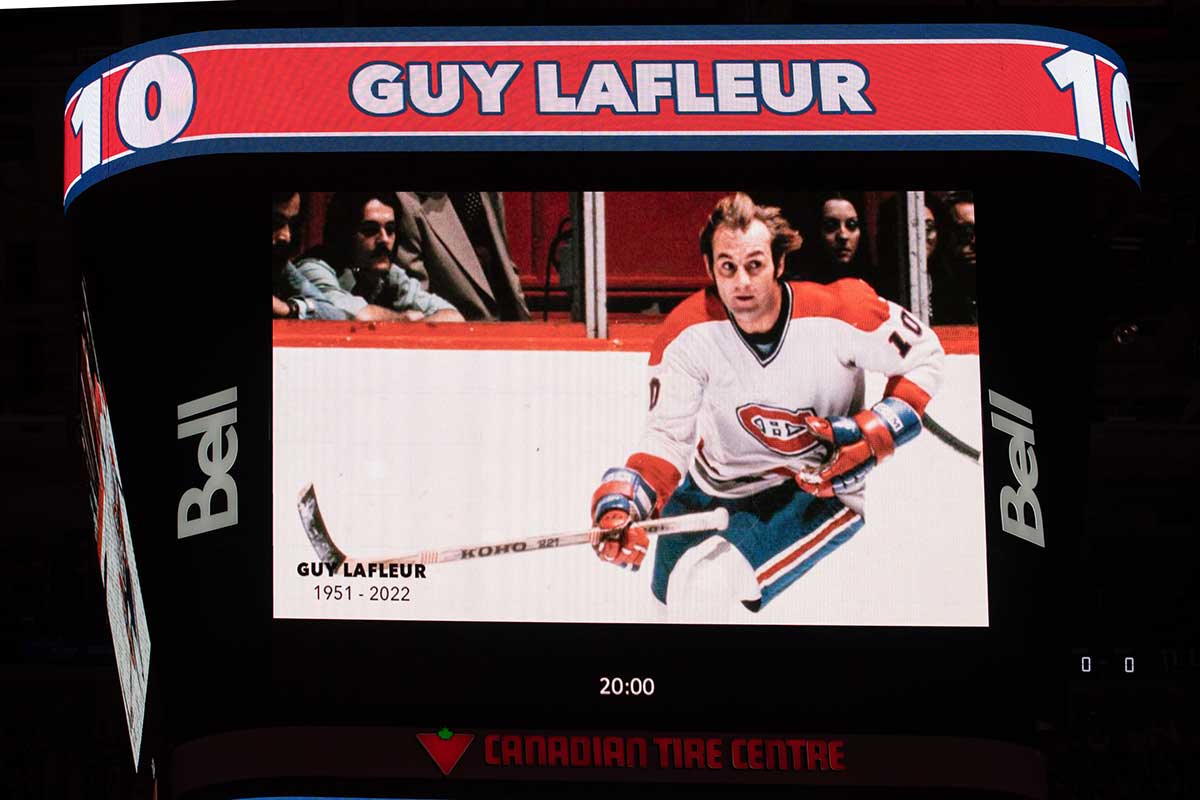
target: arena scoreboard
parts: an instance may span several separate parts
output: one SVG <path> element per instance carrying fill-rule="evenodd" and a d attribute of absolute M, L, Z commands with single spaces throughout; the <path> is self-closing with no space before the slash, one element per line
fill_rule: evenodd
<path fill-rule="evenodd" d="M 113 563 L 114 630 L 137 770 L 155 769 L 161 797 L 418 797 L 682 792 L 733 795 L 805 791 L 857 796 L 1046 797 L 1046 776 L 1034 729 L 1068 660 L 1084 662 L 1055 636 L 1061 605 L 1055 578 L 1080 531 L 1088 430 L 1074 403 L 1090 384 L 1083 309 L 1095 288 L 1082 281 L 1101 209 L 1140 187 L 1129 75 L 1118 52 L 1077 32 L 1029 25 L 759 24 L 465 26 L 441 17 L 406 27 L 258 27 L 238 10 L 211 10 L 212 25 L 145 41 L 99 60 L 64 91 L 62 194 L 89 314 L 81 359 L 86 444 L 96 468 L 98 549 Z M 786 250 L 746 255 L 766 217 L 797 232 Z M 788 310 L 763 331 L 739 328 L 761 291 Z M 710 222 L 723 201 L 744 195 L 761 214 L 744 225 Z M 606 563 L 596 555 L 630 549 L 634 527 L 646 535 L 640 570 Z M 631 526 L 595 528 L 610 494 L 635 511 Z M 1056 196 L 1054 227 L 1028 223 L 1031 193 Z M 851 487 L 820 472 L 871 443 L 858 463 Z M 820 427 L 833 417 L 858 420 L 860 449 Z M 724 267 L 768 270 L 768 280 L 730 289 Z M 382 290 L 358 257 L 384 259 Z M 976 258 L 975 204 L 984 218 L 983 253 Z M 273 261 L 264 247 L 268 200 L 272 203 Z M 438 271 L 443 261 L 468 265 L 453 279 Z M 142 738 L 144 715 L 156 715 L 155 736 Z"/>

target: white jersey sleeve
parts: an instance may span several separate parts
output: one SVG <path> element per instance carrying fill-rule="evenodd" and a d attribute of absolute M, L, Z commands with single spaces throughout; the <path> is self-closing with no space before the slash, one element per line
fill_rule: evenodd
<path fill-rule="evenodd" d="M 844 365 L 884 374 L 889 380 L 884 394 L 905 400 L 921 415 L 928 400 L 940 389 L 943 377 L 944 350 L 937 336 L 929 325 L 921 322 L 901 306 L 876 296 L 866 283 L 855 281 L 857 285 L 844 294 L 846 302 L 874 303 L 880 323 L 871 330 L 865 325 L 854 326 L 850 335 L 838 338 L 842 348 L 837 356 Z"/>
<path fill-rule="evenodd" d="M 694 335 L 696 327 L 708 325 L 730 325 L 720 300 L 706 292 L 701 292 L 687 299 L 669 315 L 652 348 L 648 371 L 650 402 L 646 426 L 637 451 L 626 464 L 638 470 L 659 495 L 659 507 L 666 501 L 690 466 L 695 455 L 701 411 L 712 370 L 717 363 L 703 337 Z"/>
<path fill-rule="evenodd" d="M 705 372 L 699 365 L 692 363 L 688 352 L 682 348 L 669 348 L 660 363 L 649 366 L 649 373 L 651 401 L 646 428 L 640 450 L 668 462 L 681 474 L 686 471 L 694 452 L 696 442 L 697 422 L 707 378 Z"/>

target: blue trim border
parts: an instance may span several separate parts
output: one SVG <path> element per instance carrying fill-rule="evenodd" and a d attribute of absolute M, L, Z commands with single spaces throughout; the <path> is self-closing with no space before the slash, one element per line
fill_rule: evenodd
<path fill-rule="evenodd" d="M 1022 151 L 1066 154 L 1095 160 L 1120 170 L 1140 186 L 1140 176 L 1129 161 L 1095 143 L 1044 136 L 1000 134 L 956 135 L 743 135 L 717 136 L 703 134 L 603 136 L 576 134 L 565 136 L 524 135 L 468 136 L 407 136 L 235 137 L 173 144 L 128 154 L 92 168 L 77 180 L 64 197 L 64 211 L 81 192 L 104 179 L 136 167 L 170 159 L 213 154 L 428 151 L 433 152 L 474 151 L 766 151 L 790 149 L 805 151 Z M 1111 48 L 1089 37 L 1056 28 L 1029 25 L 981 24 L 971 25 L 714 26 L 487 27 L 254 29 L 209 31 L 157 39 L 117 52 L 81 73 L 67 89 L 64 110 L 74 94 L 109 69 L 150 56 L 196 47 L 252 44 L 464 42 L 662 41 L 833 40 L 890 40 L 915 42 L 947 39 L 1036 41 L 1082 50 L 1103 57 L 1125 74 L 1125 63 Z"/>
<path fill-rule="evenodd" d="M 228 154 L 287 154 L 325 152 L 464 152 L 543 151 L 552 152 L 710 151 L 881 152 L 995 151 L 1052 153 L 1088 158 L 1119 169 L 1141 186 L 1138 174 L 1127 160 L 1096 144 L 1052 137 L 1004 135 L 882 135 L 858 136 L 837 134 L 797 136 L 781 135 L 660 135 L 596 136 L 575 134 L 558 136 L 526 135 L 496 136 L 402 136 L 252 137 L 176 142 L 169 147 L 138 151 L 91 169 L 72 186 L 64 201 L 64 210 L 82 192 L 98 182 L 131 169 L 162 161 L 194 156 Z"/>
<path fill-rule="evenodd" d="M 747 26 L 609 26 L 373 28 L 234 29 L 192 33 L 152 40 L 118 52 L 87 69 L 74 80 L 66 92 L 66 102 L 80 88 L 113 67 L 151 55 L 189 48 L 227 44 L 348 43 L 362 42 L 395 43 L 461 41 L 465 42 L 516 41 L 549 42 L 574 41 L 689 41 L 788 40 L 868 40 L 1007 39 L 1051 42 L 1099 55 L 1116 64 L 1119 70 L 1127 73 L 1123 60 L 1111 48 L 1090 37 L 1060 29 L 1042 26 L 1001 24 L 980 24 L 898 25 Z"/>

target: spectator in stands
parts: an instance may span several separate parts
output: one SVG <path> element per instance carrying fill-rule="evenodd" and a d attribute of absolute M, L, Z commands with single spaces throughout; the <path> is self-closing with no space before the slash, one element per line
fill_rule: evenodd
<path fill-rule="evenodd" d="M 959 264 L 973 269 L 976 265 L 975 219 L 973 193 L 969 192 L 954 192 L 947 199 L 951 220 L 955 261 Z"/>
<path fill-rule="evenodd" d="M 824 200 L 821 209 L 821 243 L 826 262 L 835 274 L 840 271 L 848 273 L 858 254 L 862 235 L 861 223 L 858 211 L 852 202 L 838 192 Z"/>
<path fill-rule="evenodd" d="M 939 226 L 938 225 L 938 216 L 935 212 L 933 206 L 936 202 L 927 194 L 924 209 L 924 230 L 926 245 L 926 256 L 927 264 L 931 264 L 937 251 Z"/>
<path fill-rule="evenodd" d="M 949 231 L 950 226 L 947 209 L 944 200 L 945 192 L 925 191 L 924 224 L 926 247 L 926 268 L 930 278 L 931 284 L 936 281 L 938 276 L 948 272 Z"/>
<path fill-rule="evenodd" d="M 849 277 L 872 279 L 871 270 L 866 267 L 864 228 L 858 205 L 842 192 L 834 192 L 821 197 L 807 229 L 811 235 L 804 236 L 807 241 L 815 241 L 817 246 L 803 248 L 794 271 L 789 270 L 789 278 L 826 283 Z"/>
<path fill-rule="evenodd" d="M 502 196 L 497 192 L 396 192 L 401 207 L 397 215 L 397 262 L 431 291 L 447 299 L 468 319 L 474 321 L 524 321 L 530 318 L 516 266 L 509 252 Z"/>
<path fill-rule="evenodd" d="M 285 192 L 272 193 L 272 222 L 273 228 L 272 251 L 273 301 L 273 317 L 283 318 L 338 320 L 351 318 L 351 315 L 330 303 L 319 289 L 303 276 L 291 260 L 296 246 L 295 229 L 302 216 L 301 197 L 299 192 Z"/>
<path fill-rule="evenodd" d="M 931 282 L 931 317 L 935 324 L 978 324 L 975 220 L 973 194 L 969 192 L 951 192 L 945 199 L 947 223 L 945 240 L 938 243 L 946 251 L 929 262 Z"/>
<path fill-rule="evenodd" d="M 400 206 L 393 192 L 341 192 L 334 195 L 327 210 L 323 234 L 323 244 L 299 260 L 296 265 L 301 274 L 320 290 L 331 303 L 357 320 L 428 321 L 462 321 L 463 317 L 451 303 L 423 288 L 418 280 L 394 262 L 396 229 Z"/>

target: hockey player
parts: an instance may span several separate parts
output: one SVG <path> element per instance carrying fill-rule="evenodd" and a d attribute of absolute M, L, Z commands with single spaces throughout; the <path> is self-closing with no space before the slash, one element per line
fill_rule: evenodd
<path fill-rule="evenodd" d="M 667 318 L 649 356 L 649 418 L 638 450 L 621 467 L 607 470 L 592 498 L 592 518 L 613 535 L 595 547 L 601 560 L 636 570 L 646 554 L 650 539 L 635 523 L 657 515 L 669 516 L 725 506 L 731 517 L 726 531 L 661 536 L 655 550 L 652 591 L 665 604 L 673 575 L 685 557 L 733 558 L 747 575 L 742 603 L 755 612 L 862 528 L 865 478 L 870 470 L 920 433 L 923 410 L 941 382 L 943 350 L 935 334 L 902 308 L 881 298 L 862 280 L 846 279 L 829 285 L 781 281 L 785 256 L 802 242 L 776 208 L 759 206 L 740 192 L 719 200 L 700 235 L 700 248 L 713 285 L 683 301 Z M 864 410 L 864 369 L 888 375 L 883 399 Z"/>

